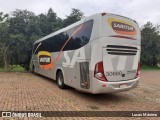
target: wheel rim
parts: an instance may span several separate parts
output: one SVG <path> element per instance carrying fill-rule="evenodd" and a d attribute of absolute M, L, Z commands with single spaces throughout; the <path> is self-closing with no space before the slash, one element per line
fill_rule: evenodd
<path fill-rule="evenodd" d="M 63 80 L 62 75 L 60 75 L 58 79 L 58 83 L 61 87 Z"/>

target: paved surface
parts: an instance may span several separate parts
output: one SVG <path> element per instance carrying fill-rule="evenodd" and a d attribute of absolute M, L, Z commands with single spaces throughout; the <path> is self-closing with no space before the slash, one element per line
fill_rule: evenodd
<path fill-rule="evenodd" d="M 160 111 L 160 71 L 141 71 L 141 77 L 139 85 L 137 88 L 126 92 L 114 94 L 106 94 L 94 95 L 80 92 L 76 90 L 71 88 L 64 90 L 59 89 L 57 85 L 54 81 L 41 76 L 36 76 L 30 73 L 6 73 L 0 72 L 0 111 L 58 111 L 93 111 L 97 110 L 108 111 L 148 111 Z M 62 117 L 51 118 L 40 118 L 48 120 L 50 119 L 63 120 L 68 119 L 81 120 L 83 118 L 78 117 L 66 117 L 68 118 Z M 89 118 L 82 117 L 85 119 L 90 119 L 88 120 L 97 119 L 110 119 L 108 118 L 94 118 L 88 117 Z M 135 119 L 140 120 L 141 118 L 123 118 L 123 119 Z M 117 120 L 121 120 L 122 118 L 113 118 L 111 119 Z M 143 118 L 144 119 L 152 119 L 154 120 L 159 118 Z M 24 118 L 27 120 L 32 118 Z M 13 118 L 16 119 L 21 119 L 19 118 Z"/>

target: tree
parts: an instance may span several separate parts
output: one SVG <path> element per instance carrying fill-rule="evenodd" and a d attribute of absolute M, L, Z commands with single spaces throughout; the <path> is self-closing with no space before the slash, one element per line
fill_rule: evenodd
<path fill-rule="evenodd" d="M 46 14 L 41 14 L 36 16 L 34 13 L 26 10 L 20 10 L 18 9 L 12 12 L 10 15 L 6 14 L 0 13 L 0 57 L 1 55 L 0 61 L 0 65 L 4 65 L 5 69 L 9 68 L 9 64 L 14 65 L 19 64 L 17 65 L 25 66 L 28 70 L 29 59 L 28 54 L 32 54 L 28 52 L 31 51 L 32 46 L 34 41 L 40 38 L 58 30 L 65 26 L 66 26 L 75 22 L 83 18 L 83 14 L 80 10 L 76 9 L 72 9 L 72 13 L 64 20 L 63 20 L 56 15 L 56 14 L 51 7 Z M 3 63 L 2 60 L 2 56 L 3 58 Z"/>
<path fill-rule="evenodd" d="M 13 42 L 11 47 L 12 51 L 10 51 L 10 58 L 11 64 L 18 64 L 25 67 L 27 69 L 29 68 L 25 66 L 28 66 L 29 62 L 28 51 L 31 50 L 33 42 L 38 39 L 39 39 L 41 35 L 41 31 L 38 26 L 37 22 L 37 18 L 34 13 L 31 12 L 26 10 L 17 10 L 12 12 L 12 16 L 9 20 L 9 29 Z"/>
<path fill-rule="evenodd" d="M 74 23 L 82 19 L 83 17 L 84 19 L 84 14 L 78 9 L 72 8 L 72 11 L 70 15 L 66 17 L 68 18 L 64 19 L 63 23 L 63 27 L 65 27 L 72 24 L 73 23 Z"/>
<path fill-rule="evenodd" d="M 38 15 L 38 27 L 39 27 L 41 31 L 41 35 L 44 36 L 45 36 L 60 29 L 61 27 L 62 29 L 62 19 L 61 19 L 58 17 L 57 16 L 55 12 L 54 12 L 52 8 L 50 8 L 47 13 L 48 14 L 42 14 Z"/>
<path fill-rule="evenodd" d="M 9 48 L 11 44 L 11 40 L 9 32 L 8 22 L 7 21 L 9 17 L 8 18 L 8 14 L 3 14 L 1 11 L 0 16 L 0 48 L 1 54 L 3 57 L 4 68 L 7 69 L 9 68 L 8 54 Z"/>
<path fill-rule="evenodd" d="M 10 46 L 4 48 L 7 48 L 7 56 L 9 53 L 9 58 L 7 58 L 10 62 L 10 64 L 18 64 L 25 67 L 27 69 L 28 69 L 29 63 L 30 60 L 29 60 L 31 53 L 30 53 L 32 48 L 33 42 L 38 39 L 55 31 L 61 28 L 62 26 L 62 21 L 61 19 L 57 17 L 56 13 L 53 12 L 52 8 L 50 8 L 47 14 L 41 14 L 37 16 L 33 13 L 29 11 L 25 10 L 16 10 L 11 13 L 11 17 L 5 22 L 0 26 L 2 28 L 1 31 L 3 30 L 4 31 L 0 33 L 3 33 L 5 31 L 6 34 L 2 34 L 6 37 L 11 37 L 6 39 L 12 40 L 12 45 L 8 44 L 6 44 Z M 4 21 L 5 17 L 1 15 L 0 19 L 2 20 L 0 21 Z M 9 47 L 12 49 L 13 50 L 8 50 Z M 6 42 L 8 41 L 4 40 L 2 40 Z M 7 25 L 3 25 L 6 24 L 7 22 Z"/>
<path fill-rule="evenodd" d="M 160 64 L 160 37 L 159 32 L 160 34 L 159 27 L 160 26 L 154 26 L 152 23 L 148 22 L 146 22 L 148 23 L 144 25 L 141 30 L 142 42 L 141 63 L 143 65 L 147 65 L 156 66 L 159 62 Z"/>

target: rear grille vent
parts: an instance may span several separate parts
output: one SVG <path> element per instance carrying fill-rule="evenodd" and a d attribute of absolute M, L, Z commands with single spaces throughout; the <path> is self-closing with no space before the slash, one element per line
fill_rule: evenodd
<path fill-rule="evenodd" d="M 108 54 L 117 55 L 136 55 L 138 49 L 135 47 L 130 46 L 126 46 L 112 45 L 108 45 L 106 51 L 107 49 Z"/>
<path fill-rule="evenodd" d="M 81 62 L 80 64 L 79 62 L 80 68 L 80 78 L 81 88 L 89 89 L 90 85 L 89 71 L 89 62 Z"/>

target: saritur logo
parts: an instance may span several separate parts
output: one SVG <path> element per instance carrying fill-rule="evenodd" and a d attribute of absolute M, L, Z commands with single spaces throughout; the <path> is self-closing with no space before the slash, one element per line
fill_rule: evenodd
<path fill-rule="evenodd" d="M 110 25 L 115 32 L 119 34 L 128 35 L 136 35 L 137 33 L 135 27 L 134 27 L 132 22 L 125 21 L 120 19 L 110 18 L 109 17 L 108 21 Z"/>
<path fill-rule="evenodd" d="M 52 61 L 51 56 L 49 52 L 45 51 L 40 51 L 38 54 L 38 59 L 40 66 L 41 69 L 46 69 L 44 70 L 52 69 L 54 66 L 53 59 Z"/>
<path fill-rule="evenodd" d="M 40 65 L 46 65 L 51 63 L 51 57 L 46 55 L 40 55 L 39 57 L 39 61 Z"/>
<path fill-rule="evenodd" d="M 123 31 L 130 32 L 134 32 L 135 30 L 135 28 L 134 27 L 123 23 L 117 22 L 112 22 L 112 27 L 114 30 Z"/>

